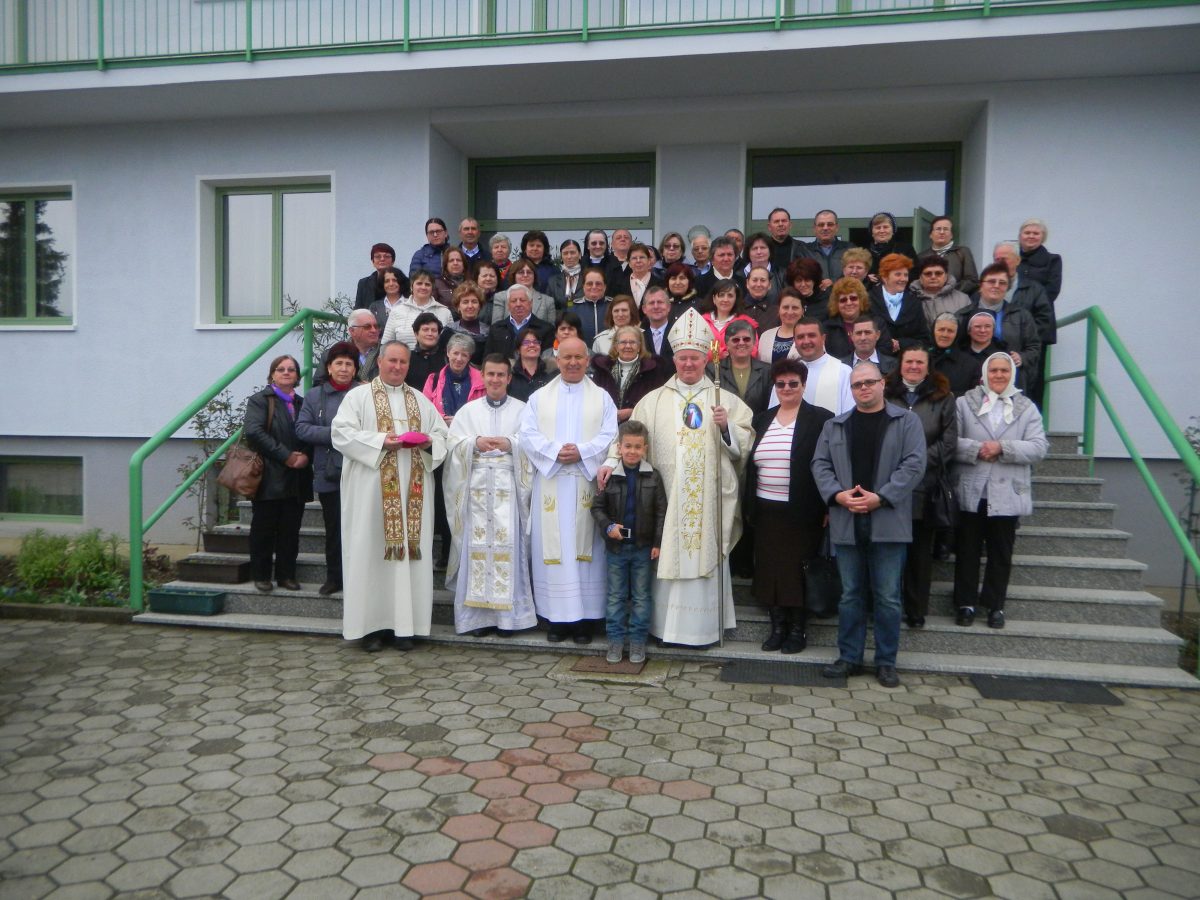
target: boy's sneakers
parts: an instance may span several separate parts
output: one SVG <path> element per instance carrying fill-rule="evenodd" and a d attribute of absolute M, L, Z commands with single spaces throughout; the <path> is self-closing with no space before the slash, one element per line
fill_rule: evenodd
<path fill-rule="evenodd" d="M 623 642 L 609 641 L 606 657 L 606 661 L 611 664 L 619 663 L 622 661 L 623 649 Z M 632 659 L 632 648 L 631 650 L 631 661 Z"/>
<path fill-rule="evenodd" d="M 645 663 L 646 659 L 646 647 L 644 642 L 631 642 L 630 646 L 629 661 L 635 664 Z"/>

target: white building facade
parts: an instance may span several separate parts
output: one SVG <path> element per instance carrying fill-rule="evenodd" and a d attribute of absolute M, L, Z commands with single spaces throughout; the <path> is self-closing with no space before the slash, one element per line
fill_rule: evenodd
<path fill-rule="evenodd" d="M 1094 304 L 1103 307 L 1177 422 L 1200 413 L 1184 362 L 1193 343 L 1186 269 L 1196 239 L 1189 219 L 1200 206 L 1200 5 L 1172 3 L 1023 4 L 1018 16 L 1002 4 L 940 5 L 923 14 L 892 14 L 899 3 L 827 3 L 827 16 L 805 18 L 805 3 L 727 3 L 722 22 L 668 26 L 655 3 L 382 3 L 288 4 L 340 11 L 341 24 L 251 6 L 252 61 L 194 55 L 245 53 L 246 3 L 152 1 L 141 31 L 110 15 L 103 39 L 82 15 L 88 0 L 39 4 L 0 0 L 0 242 L 5 248 L 0 317 L 6 389 L 0 408 L 0 537 L 41 525 L 68 531 L 94 526 L 126 535 L 129 454 L 279 325 L 284 296 L 311 307 L 355 289 L 376 240 L 394 245 L 402 268 L 423 240 L 425 218 L 438 215 L 454 227 L 468 213 L 516 237 L 532 226 L 581 239 L 588 227 L 625 225 L 656 242 L 668 231 L 759 227 L 772 205 L 789 206 L 799 236 L 823 206 L 839 210 L 844 236 L 881 208 L 911 226 L 924 211 L 955 216 L 956 236 L 982 262 L 1031 215 L 1045 219 L 1066 272 L 1058 317 Z M 1148 459 L 1173 456 L 1115 360 L 1101 353 L 1105 382 Z M 192 449 L 181 437 L 147 465 L 147 509 L 158 505 L 177 481 L 174 468 Z M 1078 429 L 1083 388 L 1076 381 L 1054 389 L 1051 427 Z M 1066 328 L 1054 353 L 1055 372 L 1082 367 L 1083 329 Z M 150 533 L 153 543 L 188 543 L 182 506 Z M 240 397 L 265 380 L 266 359 L 232 388 Z M 1118 438 L 1104 428 L 1097 455 L 1124 459 Z M 1161 273 L 1154 297 L 1141 297 L 1145 280 Z M 409 11 L 408 41 L 396 12 Z"/>

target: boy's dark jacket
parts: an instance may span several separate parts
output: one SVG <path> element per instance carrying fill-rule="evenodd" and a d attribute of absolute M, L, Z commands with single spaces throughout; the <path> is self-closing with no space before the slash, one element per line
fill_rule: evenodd
<path fill-rule="evenodd" d="M 634 541 L 638 547 L 661 547 L 667 507 L 667 498 L 661 476 L 644 459 L 640 465 L 637 477 Z M 608 538 L 607 532 L 611 525 L 620 523 L 624 514 L 628 487 L 623 464 L 618 466 L 612 473 L 604 490 L 594 497 L 591 511 L 594 521 L 604 534 L 607 549 L 614 552 L 619 550 L 623 542 Z"/>

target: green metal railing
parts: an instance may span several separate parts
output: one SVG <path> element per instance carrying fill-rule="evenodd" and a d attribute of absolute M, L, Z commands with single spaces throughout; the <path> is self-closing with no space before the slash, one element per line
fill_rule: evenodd
<path fill-rule="evenodd" d="M 1192 5 L 1198 0 L 205 0 L 0 0 L 0 73 L 220 61 L 252 61 L 271 57 L 421 50 L 499 44 L 590 41 L 662 35 L 734 33 L 889 22 L 999 17 L 1016 15 Z"/>
<path fill-rule="evenodd" d="M 130 461 L 130 607 L 139 613 L 144 607 L 143 559 L 141 550 L 145 534 L 241 437 L 240 428 L 223 443 L 194 471 L 187 477 L 155 511 L 143 520 L 143 465 L 150 455 L 175 435 L 208 403 L 298 327 L 303 326 L 302 377 L 305 391 L 312 385 L 313 322 L 317 319 L 344 323 L 344 317 L 333 313 L 303 308 L 275 331 L 136 451 Z"/>
<path fill-rule="evenodd" d="M 1194 482 L 1200 485 L 1200 459 L 1178 425 L 1173 419 L 1101 309 L 1093 306 L 1057 320 L 1059 329 L 1080 322 L 1086 322 L 1085 362 L 1084 369 L 1047 376 L 1047 383 L 1084 378 L 1083 453 L 1091 459 L 1094 472 L 1094 454 L 1097 419 L 1096 404 L 1098 400 L 1144 482 L 1154 502 L 1180 546 L 1185 558 L 1200 580 L 1200 558 L 1121 419 L 1114 404 L 1101 383 L 1097 366 L 1101 335 L 1125 371 L 1149 410 L 1183 463 Z M 1048 423 L 1050 415 L 1049 391 L 1043 412 Z"/>

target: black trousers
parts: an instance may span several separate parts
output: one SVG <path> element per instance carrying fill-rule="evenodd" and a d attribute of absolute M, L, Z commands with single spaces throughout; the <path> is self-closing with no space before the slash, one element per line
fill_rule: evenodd
<path fill-rule="evenodd" d="M 1019 516 L 988 516 L 986 500 L 982 500 L 976 512 L 971 513 L 963 512 L 956 530 L 957 536 L 954 588 L 955 606 L 974 607 L 978 604 L 990 610 L 1003 610 L 1012 566 L 1013 551 Z M 979 569 L 984 546 L 988 552 L 981 590 L 979 587 Z"/>
<path fill-rule="evenodd" d="M 342 570 L 342 545 L 340 523 L 341 519 L 340 508 L 340 491 L 318 492 L 323 515 L 325 535 L 326 581 L 338 584 L 343 583 Z"/>
<path fill-rule="evenodd" d="M 912 541 L 906 559 L 903 581 L 903 602 L 904 612 L 907 617 L 924 618 L 928 612 L 931 583 L 934 539 L 937 529 L 931 523 L 924 520 L 914 520 L 912 524 Z"/>
<path fill-rule="evenodd" d="M 435 488 L 435 500 L 434 523 L 435 534 L 440 538 L 439 548 L 436 557 L 440 563 L 444 563 L 448 558 L 451 540 L 451 535 L 444 493 L 442 468 L 440 467 L 434 470 Z"/>
<path fill-rule="evenodd" d="M 271 581 L 273 561 L 274 580 L 296 579 L 296 564 L 299 548 L 299 534 L 305 502 L 295 498 L 281 499 L 252 501 L 253 516 L 249 540 L 252 579 L 256 581 Z"/>

